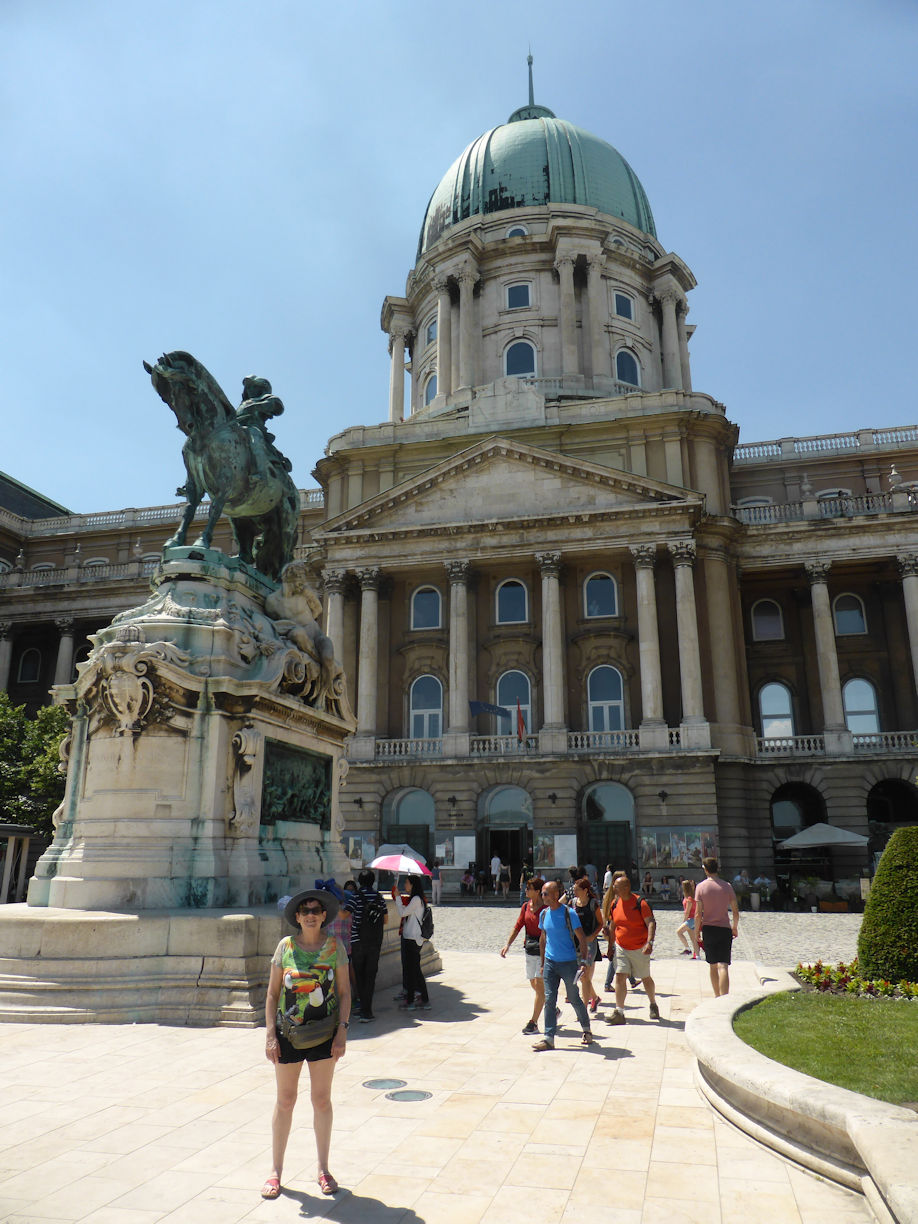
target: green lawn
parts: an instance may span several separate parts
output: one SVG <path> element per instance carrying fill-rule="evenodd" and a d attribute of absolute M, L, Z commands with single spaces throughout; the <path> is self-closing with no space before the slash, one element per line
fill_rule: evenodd
<path fill-rule="evenodd" d="M 918 1003 L 839 996 L 817 993 L 793 992 L 776 994 L 738 1015 L 733 1026 L 739 1038 L 774 1061 L 847 1089 L 896 1104 L 918 1102 Z"/>

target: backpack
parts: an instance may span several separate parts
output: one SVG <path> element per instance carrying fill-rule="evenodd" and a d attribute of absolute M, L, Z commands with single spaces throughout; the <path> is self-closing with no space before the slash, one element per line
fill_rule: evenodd
<path fill-rule="evenodd" d="M 428 940 L 432 938 L 434 930 L 434 923 L 431 907 L 425 903 L 424 910 L 420 923 L 420 928 L 423 939 Z"/>
<path fill-rule="evenodd" d="M 369 943 L 381 943 L 383 937 L 384 921 L 387 911 L 385 903 L 377 892 L 374 896 L 366 897 L 358 933 L 361 941 L 365 940 Z"/>

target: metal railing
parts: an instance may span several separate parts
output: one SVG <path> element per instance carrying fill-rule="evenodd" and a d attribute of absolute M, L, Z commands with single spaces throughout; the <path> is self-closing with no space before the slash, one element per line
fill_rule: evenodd
<path fill-rule="evenodd" d="M 568 751 L 573 753 L 578 752 L 620 752 L 625 753 L 639 750 L 639 730 L 619 730 L 615 731 L 568 732 Z"/>

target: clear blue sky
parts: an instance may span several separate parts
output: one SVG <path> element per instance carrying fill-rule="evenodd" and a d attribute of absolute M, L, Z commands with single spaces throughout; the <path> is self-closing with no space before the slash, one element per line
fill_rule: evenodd
<path fill-rule="evenodd" d="M 766 5 L 724 0 L 586 0 L 567 6 L 535 0 L 319 5 L 293 0 L 2 0 L 0 7 L 0 117 L 4 178 L 0 209 L 0 357 L 5 375 L 1 468 L 79 512 L 169 502 L 183 477 L 179 435 L 140 365 L 168 349 L 187 348 L 208 366 L 235 403 L 245 374 L 268 376 L 287 407 L 276 434 L 304 486 L 329 435 L 351 424 L 380 422 L 387 414 L 388 357 L 378 315 L 384 295 L 403 293 L 429 192 L 465 145 L 525 101 L 527 45 L 535 56 L 536 100 L 618 147 L 646 187 L 662 244 L 686 260 L 700 284 L 690 297 L 694 385 L 724 402 L 744 441 L 918 422 L 915 391 L 918 228 L 918 7 L 913 0 L 776 0 Z"/>

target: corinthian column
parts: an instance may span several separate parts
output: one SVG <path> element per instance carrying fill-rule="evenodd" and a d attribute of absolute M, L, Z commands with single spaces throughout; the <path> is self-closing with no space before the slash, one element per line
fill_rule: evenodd
<path fill-rule="evenodd" d="M 637 591 L 640 674 L 642 703 L 641 746 L 666 747 L 669 741 L 662 713 L 662 685 L 654 569 L 656 556 L 654 545 L 642 545 L 630 548 L 634 560 Z"/>
<path fill-rule="evenodd" d="M 682 389 L 682 377 L 676 314 L 677 294 L 672 290 L 665 290 L 657 297 L 661 304 L 662 318 L 662 338 L 663 382 L 664 388 Z"/>
<path fill-rule="evenodd" d="M 683 301 L 680 305 L 677 315 L 678 339 L 682 380 L 682 389 L 686 392 L 691 392 L 692 388 L 689 353 L 688 348 L 688 337 L 686 325 L 686 317 L 689 308 L 687 302 Z"/>
<path fill-rule="evenodd" d="M 562 729 L 565 725 L 563 691 L 563 643 L 560 596 L 560 577 L 561 561 L 559 552 L 542 552 L 534 555 L 541 569 L 542 586 L 543 702 L 544 729 Z"/>
<path fill-rule="evenodd" d="M 559 257 L 554 263 L 554 267 L 558 273 L 560 285 L 560 325 L 562 368 L 562 376 L 578 374 L 575 298 L 573 276 L 573 258 L 568 255 Z"/>
<path fill-rule="evenodd" d="M 445 562 L 450 587 L 449 608 L 449 718 L 447 732 L 449 742 L 446 750 L 451 754 L 468 754 L 469 716 L 469 651 L 468 584 L 470 565 L 466 560 Z"/>
<path fill-rule="evenodd" d="M 452 392 L 452 311 L 450 294 L 446 278 L 441 278 L 435 284 L 438 294 L 437 331 L 437 394 L 448 395 Z"/>
<path fill-rule="evenodd" d="M 326 569 L 322 571 L 323 588 L 326 598 L 325 621 L 325 633 L 334 645 L 336 656 L 340 658 L 343 652 L 344 587 L 346 578 L 346 570 Z"/>
<path fill-rule="evenodd" d="M 72 679 L 74 647 L 73 618 L 64 617 L 55 620 L 55 624 L 60 634 L 53 685 L 69 684 Z"/>
<path fill-rule="evenodd" d="M 677 627 L 683 724 L 705 724 L 703 701 L 702 678 L 693 572 L 696 554 L 694 541 L 687 540 L 669 543 L 675 574 Z M 686 727 L 685 741 L 682 746 L 694 748 L 711 745 L 707 728 L 701 737 L 706 743 L 699 742 L 695 734 L 699 728 Z"/>
<path fill-rule="evenodd" d="M 610 352 L 605 331 L 606 302 L 603 290 L 602 275 L 603 263 L 601 256 L 593 256 L 587 261 L 588 273 L 588 290 L 592 367 L 593 377 L 611 376 Z"/>
<path fill-rule="evenodd" d="M 827 585 L 827 577 L 831 566 L 830 562 L 813 561 L 805 563 L 805 569 L 810 585 L 825 738 L 827 751 L 843 751 L 851 747 L 850 738 L 845 725 L 833 621 Z"/>
<path fill-rule="evenodd" d="M 357 737 L 375 738 L 378 676 L 378 594 L 380 570 L 374 566 L 357 570 L 357 576 L 361 589 L 361 604 L 358 671 L 357 720 Z"/>
<path fill-rule="evenodd" d="M 913 677 L 916 688 L 918 688 L 918 554 L 911 553 L 897 557 L 897 565 L 901 577 L 907 622 Z"/>
<path fill-rule="evenodd" d="M 471 388 L 475 382 L 475 362 L 473 328 L 474 288 L 477 278 L 476 272 L 470 267 L 464 266 L 458 275 L 459 293 L 459 339 L 460 343 L 459 364 L 459 383 L 461 388 Z"/>
<path fill-rule="evenodd" d="M 395 327 L 390 334 L 390 351 L 391 357 L 390 380 L 389 415 L 390 422 L 398 422 L 403 419 L 404 411 L 405 369 L 405 346 L 407 333 L 405 328 Z"/>

